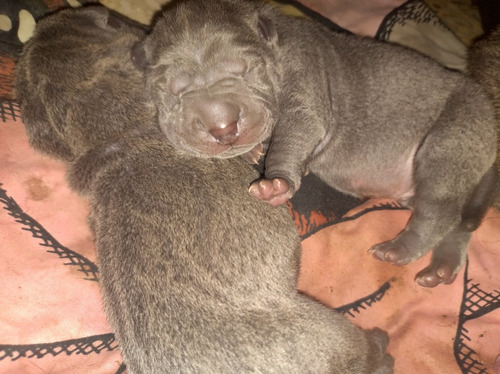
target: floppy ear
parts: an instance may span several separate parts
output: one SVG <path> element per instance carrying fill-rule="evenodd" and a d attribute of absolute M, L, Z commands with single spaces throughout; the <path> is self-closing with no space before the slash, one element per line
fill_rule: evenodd
<path fill-rule="evenodd" d="M 138 41 L 140 42 L 135 43 L 131 51 L 131 57 L 133 62 L 137 68 L 141 70 L 145 70 L 148 64 L 148 61 L 146 52 L 143 41 Z"/>
<path fill-rule="evenodd" d="M 261 14 L 258 18 L 257 26 L 260 37 L 266 41 L 267 42 L 274 42 L 277 38 L 277 32 L 275 26 L 271 20 L 266 17 L 262 15 Z"/>

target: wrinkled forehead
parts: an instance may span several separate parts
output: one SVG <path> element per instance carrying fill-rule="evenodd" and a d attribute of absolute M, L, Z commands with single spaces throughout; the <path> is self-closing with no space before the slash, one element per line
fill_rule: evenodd
<path fill-rule="evenodd" d="M 245 54 L 252 51 L 260 41 L 256 26 L 258 21 L 258 11 L 244 7 L 239 7 L 224 1 L 199 1 L 193 2 L 183 2 L 178 7 L 171 10 L 167 10 L 154 27 L 151 47 L 151 53 L 159 58 L 173 60 L 195 60 L 199 62 L 208 63 L 225 55 L 229 57 L 238 57 L 230 55 L 239 54 Z"/>

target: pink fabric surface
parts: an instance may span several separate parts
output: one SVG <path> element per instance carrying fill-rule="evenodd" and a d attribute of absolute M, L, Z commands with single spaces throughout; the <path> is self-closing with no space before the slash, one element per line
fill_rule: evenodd
<path fill-rule="evenodd" d="M 427 265 L 430 259 L 430 254 L 406 266 L 400 267 L 376 261 L 366 252 L 372 245 L 392 238 L 403 229 L 410 215 L 408 210 L 382 210 L 367 213 L 358 218 L 327 227 L 303 241 L 302 269 L 297 288 L 330 306 L 336 308 L 372 294 L 389 282 L 390 286 L 384 292 L 380 302 L 375 298 L 361 305 L 350 316 L 356 324 L 366 328 L 378 326 L 390 333 L 389 351 L 395 358 L 395 373 L 460 373 L 454 354 L 455 339 L 462 339 L 467 347 L 475 351 L 488 372 L 492 372 L 495 359 L 500 352 L 500 310 L 496 309 L 482 317 L 466 322 L 460 327 L 460 319 L 477 311 L 476 301 L 485 309 L 498 306 L 500 278 L 500 217 L 496 211 L 490 210 L 482 225 L 474 234 L 470 245 L 468 266 L 461 271 L 453 284 L 429 289 L 418 286 L 413 280 L 416 273 Z M 375 205 L 379 205 L 385 201 L 372 200 L 348 213 L 346 218 Z M 462 308 L 471 309 L 462 316 L 459 312 Z M 463 349 L 462 354 L 466 355 L 470 350 Z"/>
<path fill-rule="evenodd" d="M 23 124 L 19 121 L 0 122 L 0 187 L 7 193 L 1 198 L 3 205 L 0 214 L 0 272 L 2 279 L 0 290 L 0 345 L 22 346 L 10 349 L 13 358 L 18 356 L 17 350 L 27 345 L 53 345 L 45 348 L 56 353 L 63 348 L 56 343 L 111 333 L 104 315 L 97 281 L 87 280 L 92 277 L 92 273 L 84 274 L 78 265 L 70 265 L 72 260 L 64 250 L 69 248 L 93 262 L 95 258 L 95 251 L 90 233 L 86 224 L 88 209 L 87 202 L 68 189 L 64 176 L 65 168 L 62 164 L 37 153 L 29 147 Z M 88 349 L 90 354 L 67 355 L 63 352 L 57 356 L 47 355 L 42 358 L 29 357 L 0 360 L 0 373 L 116 373 L 121 361 L 121 356 L 118 350 L 91 353 L 93 349 Z M 54 240 L 47 242 L 49 236 L 35 237 L 28 224 L 22 224 L 29 217 L 45 229 Z M 62 256 L 50 252 L 62 248 Z M 69 344 L 68 350 L 74 350 L 76 346 Z M 28 356 L 36 351 L 30 350 Z"/>
<path fill-rule="evenodd" d="M 14 102 L 10 101 L 13 66 L 13 57 L 0 56 L 0 95 L 8 99 L 0 104 L 13 108 L 12 115 L 0 118 L 0 288 L 0 374 L 83 373 L 119 373 L 122 360 L 111 330 L 106 321 L 99 292 L 95 251 L 86 222 L 88 203 L 67 188 L 64 165 L 40 154 L 30 148 Z M 413 280 L 416 273 L 428 264 L 429 255 L 407 266 L 399 267 L 378 262 L 366 252 L 371 245 L 393 237 L 405 226 L 410 214 L 386 200 L 372 200 L 345 212 L 328 215 L 314 210 L 304 212 L 291 209 L 303 239 L 302 266 L 297 288 L 333 308 L 339 308 L 358 325 L 368 328 L 378 326 L 388 331 L 391 339 L 389 350 L 395 359 L 395 373 L 450 374 L 458 373 L 479 374 L 494 372 L 495 359 L 500 351 L 500 215 L 491 209 L 480 228 L 474 234 L 469 250 L 468 262 L 453 284 L 427 289 L 416 285 Z M 316 2 L 311 0 L 304 3 L 335 21 L 341 26 L 361 35 L 374 36 L 384 16 L 403 1 L 397 0 Z"/>

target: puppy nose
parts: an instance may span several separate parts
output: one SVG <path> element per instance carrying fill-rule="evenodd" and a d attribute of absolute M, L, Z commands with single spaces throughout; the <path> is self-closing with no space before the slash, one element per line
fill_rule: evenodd
<path fill-rule="evenodd" d="M 223 121 L 216 124 L 216 126 L 209 129 L 209 132 L 219 144 L 225 145 L 229 145 L 233 143 L 238 139 L 239 135 L 238 130 L 237 121 L 233 121 L 229 123 Z"/>
<path fill-rule="evenodd" d="M 205 97 L 197 98 L 194 107 L 196 114 L 196 119 L 214 139 L 218 143 L 224 145 L 231 145 L 238 139 L 239 135 L 238 123 L 240 119 L 240 106 L 237 104 L 226 98 L 222 98 L 215 96 L 217 97 Z"/>

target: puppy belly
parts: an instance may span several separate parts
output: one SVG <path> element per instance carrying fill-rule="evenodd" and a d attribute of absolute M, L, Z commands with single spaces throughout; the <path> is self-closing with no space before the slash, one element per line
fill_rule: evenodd
<path fill-rule="evenodd" d="M 366 197 L 389 198 L 404 202 L 412 197 L 415 193 L 413 176 L 414 170 L 413 160 L 415 153 L 413 149 L 408 156 L 390 159 L 380 157 L 380 160 L 368 160 L 362 157 L 345 158 L 346 162 L 341 162 L 337 159 L 335 163 L 328 163 L 332 166 L 323 165 L 315 163 L 314 167 L 311 167 L 311 171 L 315 173 L 328 184 L 334 188 L 345 193 L 359 197 Z"/>
<path fill-rule="evenodd" d="M 339 181 L 339 186 L 336 188 L 346 193 L 361 197 L 365 197 L 388 198 L 400 201 L 408 201 L 414 194 L 414 188 L 411 176 L 403 176 L 399 179 L 392 176 L 382 175 L 378 178 L 374 179 L 365 178 L 361 177 L 350 180 Z"/>

